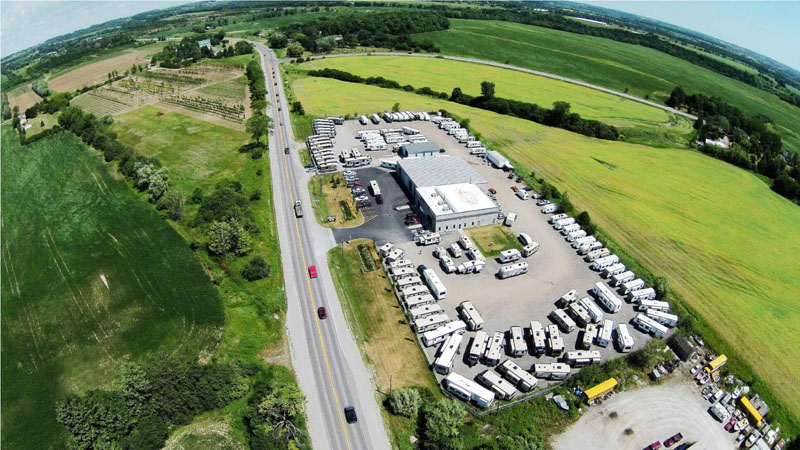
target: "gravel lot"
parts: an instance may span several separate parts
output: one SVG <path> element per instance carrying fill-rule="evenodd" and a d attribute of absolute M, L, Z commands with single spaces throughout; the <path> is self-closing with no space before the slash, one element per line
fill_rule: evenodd
<path fill-rule="evenodd" d="M 662 441 L 679 432 L 684 436 L 683 442 L 700 441 L 706 450 L 733 449 L 736 433 L 728 433 L 707 411 L 709 403 L 702 398 L 694 384 L 678 370 L 674 376 L 669 378 L 662 384 L 615 394 L 603 404 L 589 408 L 582 418 L 563 433 L 555 437 L 551 443 L 554 450 L 571 450 L 586 447 L 587 438 L 591 440 L 591 449 L 642 449 L 657 440 Z M 626 434 L 625 429 L 631 429 L 634 433 Z M 616 417 L 612 417 L 612 412 L 616 412 Z"/>

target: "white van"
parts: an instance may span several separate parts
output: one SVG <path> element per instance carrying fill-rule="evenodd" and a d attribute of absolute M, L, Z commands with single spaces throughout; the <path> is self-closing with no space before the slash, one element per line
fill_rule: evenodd
<path fill-rule="evenodd" d="M 524 189 L 518 189 L 516 192 L 517 197 L 521 199 L 522 200 L 528 200 L 530 197 L 530 195 L 528 191 Z"/>
<path fill-rule="evenodd" d="M 507 216 L 504 222 L 505 226 L 511 227 L 515 221 L 517 217 L 516 213 L 510 212 Z"/>

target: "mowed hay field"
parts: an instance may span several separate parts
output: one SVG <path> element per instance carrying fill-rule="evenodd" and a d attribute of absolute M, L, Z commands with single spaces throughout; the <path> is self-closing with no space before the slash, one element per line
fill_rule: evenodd
<path fill-rule="evenodd" d="M 134 148 L 139 155 L 156 157 L 171 170 L 170 178 L 173 185 L 187 193 L 191 194 L 190 185 L 204 187 L 213 185 L 215 181 L 221 178 L 231 178 L 242 170 L 247 158 L 236 150 L 248 142 L 249 134 L 226 127 L 198 120 L 176 112 L 170 112 L 154 106 L 146 106 L 139 109 L 116 116 L 112 129 L 117 133 L 121 142 Z"/>
<path fill-rule="evenodd" d="M 49 85 L 50 90 L 58 92 L 67 92 L 96 84 L 104 81 L 108 79 L 108 73 L 115 70 L 121 73 L 129 69 L 135 64 L 141 64 L 146 66 L 149 60 L 148 56 L 159 51 L 163 45 L 159 44 L 155 44 L 136 49 L 126 53 L 81 66 L 59 75 L 49 81 Z"/>
<path fill-rule="evenodd" d="M 465 62 L 434 58 L 401 56 L 356 56 L 321 59 L 301 64 L 300 68 L 308 70 L 330 68 L 342 70 L 365 77 L 375 77 L 380 76 L 397 81 L 402 85 L 410 84 L 416 88 L 429 87 L 436 91 L 450 93 L 454 87 L 460 87 L 465 94 L 476 96 L 481 95 L 480 86 L 481 81 L 495 82 L 497 96 L 526 102 L 536 103 L 549 109 L 556 100 L 570 102 L 573 111 L 588 119 L 594 119 L 620 127 L 641 126 L 662 126 L 670 123 L 670 113 L 644 104 L 581 86 L 512 70 Z M 684 122 L 684 130 L 691 130 L 691 123 Z"/>
<path fill-rule="evenodd" d="M 28 108 L 42 100 L 42 98 L 32 90 L 30 84 L 18 86 L 8 92 L 8 101 L 11 108 L 18 107 L 20 113 L 23 113 Z"/>
<path fill-rule="evenodd" d="M 511 157 L 525 174 L 532 170 L 568 193 L 576 208 L 588 210 L 597 223 L 635 258 L 653 272 L 668 277 L 671 289 L 681 297 L 767 381 L 794 415 L 800 418 L 800 338 L 794 329 L 800 321 L 800 236 L 795 231 L 800 219 L 800 208 L 772 192 L 757 176 L 691 150 L 661 149 L 626 143 L 598 140 L 518 119 L 413 94 L 327 79 L 309 78 L 294 81 L 294 92 L 310 116 L 382 111 L 399 101 L 401 109 L 435 110 L 443 108 L 471 121 L 471 125 L 491 146 Z"/>
<path fill-rule="evenodd" d="M 629 93 L 642 97 L 649 95 L 650 99 L 666 100 L 675 85 L 681 85 L 690 93 L 701 92 L 707 95 L 717 96 L 753 114 L 764 114 L 775 121 L 784 139 L 784 147 L 800 153 L 800 109 L 780 100 L 775 96 L 753 87 L 663 53 L 637 45 L 625 44 L 610 40 L 515 23 L 493 21 L 451 20 L 450 30 L 414 35 L 419 39 L 432 39 L 444 53 L 493 60 L 552 73 L 619 90 L 629 89 Z"/>
<path fill-rule="evenodd" d="M 66 431 L 55 420 L 55 404 L 68 394 L 109 386 L 115 372 L 125 360 L 138 360 L 159 351 L 196 353 L 216 346 L 224 319 L 221 303 L 208 277 L 184 240 L 123 182 L 112 177 L 98 155 L 88 150 L 74 135 L 63 133 L 21 148 L 16 133 L 8 126 L 2 127 L 2 286 L 2 406 L 3 448 L 65 448 Z"/>

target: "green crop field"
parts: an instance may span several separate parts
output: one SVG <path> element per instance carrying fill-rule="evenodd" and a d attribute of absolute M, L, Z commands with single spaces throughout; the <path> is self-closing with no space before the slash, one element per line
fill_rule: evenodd
<path fill-rule="evenodd" d="M 113 130 L 119 134 L 120 141 L 132 147 L 141 155 L 156 157 L 171 171 L 170 181 L 179 189 L 189 194 L 196 185 L 203 187 L 212 186 L 219 178 L 232 177 L 242 170 L 247 159 L 245 155 L 238 153 L 237 149 L 248 142 L 249 137 L 246 133 L 195 119 L 175 112 L 169 112 L 153 106 L 148 106 L 120 115 L 115 118 Z"/>
<path fill-rule="evenodd" d="M 222 263 L 217 276 L 226 316 L 225 332 L 218 350 L 219 357 L 238 357 L 260 362 L 271 345 L 279 344 L 283 338 L 283 316 L 285 309 L 285 301 L 278 240 L 275 224 L 268 158 L 252 160 L 248 154 L 239 152 L 238 148 L 249 141 L 246 133 L 154 107 L 145 107 L 117 117 L 113 126 L 121 142 L 133 147 L 137 154 L 157 157 L 169 171 L 171 184 L 187 198 L 198 186 L 207 194 L 211 192 L 215 184 L 224 180 L 234 180 L 243 184 L 242 192 L 249 196 L 258 189 L 261 200 L 250 202 L 250 208 L 260 232 L 253 236 L 253 255 L 261 254 L 272 268 L 268 278 L 252 282 L 243 280 L 241 272 L 250 257 L 230 259 Z M 170 222 L 189 241 L 202 242 L 205 237 L 202 230 L 185 225 L 197 210 L 198 205 L 186 204 L 186 219 L 181 223 Z M 220 267 L 219 263 L 202 250 L 197 253 L 209 267 Z"/>
<path fill-rule="evenodd" d="M 55 403 L 69 393 L 107 386 L 122 361 L 137 360 L 157 351 L 192 352 L 215 347 L 224 318 L 221 302 L 204 270 L 183 239 L 123 182 L 111 176 L 98 154 L 91 152 L 72 134 L 59 134 L 22 148 L 13 129 L 2 127 L 2 211 L 2 341 L 2 446 L 9 448 L 65 448 L 66 431 L 55 420 Z"/>
<path fill-rule="evenodd" d="M 380 76 L 397 81 L 402 85 L 410 84 L 416 88 L 427 86 L 436 91 L 450 93 L 454 87 L 460 87 L 466 94 L 474 96 L 480 95 L 480 83 L 486 80 L 496 83 L 496 96 L 534 103 L 549 108 L 556 101 L 570 102 L 573 111 L 588 119 L 594 119 L 620 127 L 654 127 L 673 130 L 677 133 L 692 133 L 692 123 L 687 120 L 679 120 L 680 126 L 672 127 L 671 114 L 666 111 L 599 91 L 565 82 L 506 69 L 471 63 L 442 59 L 399 56 L 363 56 L 355 57 L 320 59 L 299 65 L 303 69 L 321 69 L 327 67 L 346 71 L 365 77 Z"/>
<path fill-rule="evenodd" d="M 199 88 L 197 91 L 204 94 L 213 95 L 238 100 L 244 101 L 246 97 L 246 91 L 247 81 L 245 76 L 243 76 L 233 80 L 217 83 Z"/>
<path fill-rule="evenodd" d="M 656 148 L 620 142 L 598 140 L 522 120 L 414 94 L 318 78 L 295 79 L 292 90 L 311 116 L 381 111 L 398 101 L 402 109 L 429 110 L 444 108 L 462 118 L 471 118 L 471 125 L 492 148 L 499 149 L 515 161 L 523 174 L 532 170 L 567 193 L 578 208 L 587 210 L 605 232 L 652 272 L 667 277 L 673 290 L 769 384 L 796 418 L 800 415 L 800 341 L 793 329 L 800 320 L 800 286 L 796 283 L 800 275 L 800 236 L 793 232 L 800 220 L 800 208 L 772 192 L 757 176 L 691 150 Z"/>
<path fill-rule="evenodd" d="M 628 89 L 630 94 L 664 101 L 675 86 L 681 84 L 689 93 L 698 92 L 717 96 L 754 114 L 764 114 L 774 120 L 787 148 L 800 154 L 800 109 L 781 101 L 777 97 L 753 87 L 655 50 L 605 39 L 514 23 L 491 21 L 451 20 L 450 30 L 416 35 L 416 38 L 430 38 L 446 53 L 499 61 L 573 78 L 618 90 Z"/>

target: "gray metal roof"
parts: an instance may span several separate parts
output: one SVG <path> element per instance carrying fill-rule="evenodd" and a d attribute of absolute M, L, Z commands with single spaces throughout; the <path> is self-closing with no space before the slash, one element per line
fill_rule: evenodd
<path fill-rule="evenodd" d="M 408 158 L 398 161 L 399 168 L 409 176 L 416 188 L 423 187 L 463 183 L 482 184 L 488 184 L 487 180 L 481 175 L 465 160 L 459 156 L 439 155 L 441 156 Z"/>
<path fill-rule="evenodd" d="M 438 152 L 441 150 L 441 146 L 440 146 L 434 142 L 423 142 L 419 143 L 415 143 L 403 144 L 402 148 L 407 154 L 412 155 L 418 153 Z"/>

